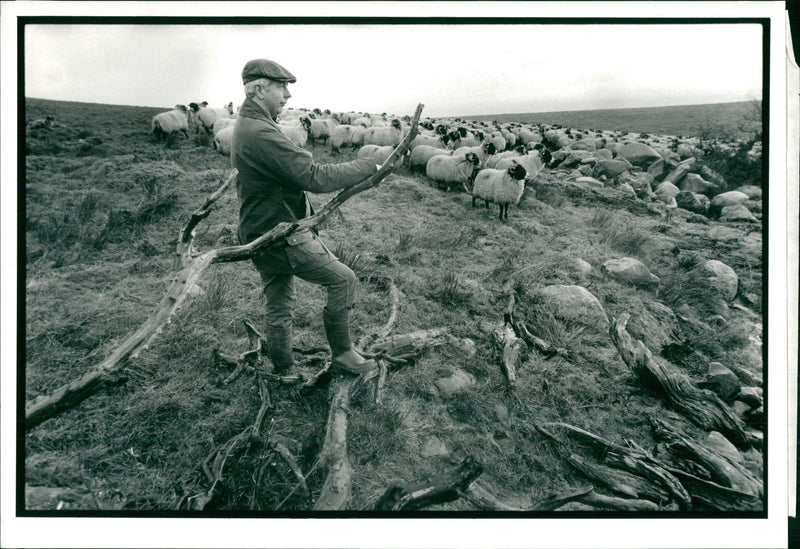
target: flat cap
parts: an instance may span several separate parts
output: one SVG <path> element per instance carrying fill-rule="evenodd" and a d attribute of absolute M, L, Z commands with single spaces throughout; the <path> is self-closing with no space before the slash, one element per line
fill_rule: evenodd
<path fill-rule="evenodd" d="M 265 59 L 255 59 L 246 63 L 242 71 L 242 75 L 243 85 L 249 82 L 261 78 L 266 78 L 280 82 L 288 82 L 292 83 L 296 82 L 296 77 L 283 67 L 277 63 L 273 61 Z"/>

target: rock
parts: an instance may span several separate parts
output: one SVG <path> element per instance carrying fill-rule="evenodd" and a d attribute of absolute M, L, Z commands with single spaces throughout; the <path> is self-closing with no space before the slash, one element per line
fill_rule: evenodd
<path fill-rule="evenodd" d="M 479 305 L 488 305 L 492 298 L 492 293 L 476 280 L 464 278 L 466 279 L 459 279 L 459 287 L 461 292 L 468 296 L 473 303 Z"/>
<path fill-rule="evenodd" d="M 587 164 L 582 164 L 578 169 L 579 172 L 584 176 L 590 177 L 593 173 L 593 169 L 591 165 Z"/>
<path fill-rule="evenodd" d="M 682 160 L 689 158 L 693 156 L 694 152 L 693 148 L 686 144 L 678 144 L 676 151 L 679 156 Z"/>
<path fill-rule="evenodd" d="M 494 407 L 495 414 L 498 420 L 503 423 L 507 421 L 509 417 L 509 413 L 508 409 L 505 405 L 501 404 L 496 404 Z"/>
<path fill-rule="evenodd" d="M 720 209 L 724 207 L 743 203 L 749 199 L 748 195 L 739 191 L 729 191 L 715 196 L 711 201 L 711 205 Z"/>
<path fill-rule="evenodd" d="M 551 308 L 554 315 L 560 319 L 572 321 L 606 330 L 608 326 L 608 318 L 602 306 L 595 296 L 584 287 L 573 285 L 553 285 L 540 288 L 533 292 L 533 297 L 539 299 Z"/>
<path fill-rule="evenodd" d="M 714 171 L 706 165 L 702 165 L 699 170 L 700 175 L 706 180 L 710 182 L 719 187 L 725 187 L 727 184 L 725 179 L 721 175 Z"/>
<path fill-rule="evenodd" d="M 737 204 L 723 207 L 720 213 L 719 221 L 724 222 L 758 222 L 757 218 L 752 213 L 744 204 Z"/>
<path fill-rule="evenodd" d="M 628 183 L 636 192 L 646 187 L 652 186 L 655 181 L 652 175 L 645 172 L 630 173 L 626 171 L 616 177 L 616 182 L 619 184 Z"/>
<path fill-rule="evenodd" d="M 465 390 L 476 383 L 476 381 L 473 375 L 456 368 L 455 371 L 448 377 L 438 379 L 435 383 L 441 394 L 446 395 L 451 395 L 456 394 Z"/>
<path fill-rule="evenodd" d="M 649 166 L 658 160 L 663 160 L 660 154 L 649 146 L 642 143 L 632 142 L 624 145 L 617 150 L 617 158 L 623 158 L 632 164 L 646 170 Z"/>
<path fill-rule="evenodd" d="M 757 186 L 748 185 L 742 186 L 734 190 L 742 193 L 747 195 L 751 199 L 758 198 L 758 199 L 762 198 L 762 189 Z"/>
<path fill-rule="evenodd" d="M 607 149 L 603 148 L 594 151 L 593 156 L 599 160 L 609 160 L 613 158 L 613 153 Z"/>
<path fill-rule="evenodd" d="M 738 400 L 734 400 L 731 406 L 735 414 L 743 420 L 747 421 L 747 416 L 751 410 L 750 406 L 745 403 Z"/>
<path fill-rule="evenodd" d="M 701 267 L 712 287 L 716 289 L 725 300 L 729 302 L 735 298 L 738 290 L 738 276 L 732 268 L 720 261 L 716 260 L 708 260 Z"/>
<path fill-rule="evenodd" d="M 665 203 L 670 203 L 673 198 L 674 200 L 680 192 L 680 190 L 677 186 L 670 182 L 664 181 L 655 188 L 654 192 L 658 200 Z"/>
<path fill-rule="evenodd" d="M 666 175 L 667 171 L 667 166 L 664 157 L 652 163 L 647 169 L 647 173 L 652 176 L 656 180 L 660 180 Z"/>
<path fill-rule="evenodd" d="M 664 181 L 670 182 L 674 184 L 678 184 L 683 177 L 692 170 L 696 162 L 696 160 L 693 156 L 683 161 L 664 178 Z"/>
<path fill-rule="evenodd" d="M 741 387 L 738 377 L 730 370 L 720 363 L 713 362 L 709 364 L 708 372 L 703 380 L 697 383 L 698 387 L 711 390 L 715 393 L 723 400 L 727 402 L 732 400 L 739 394 Z"/>
<path fill-rule="evenodd" d="M 570 260 L 572 265 L 576 271 L 582 278 L 587 277 L 591 274 L 593 269 L 591 265 L 580 257 L 575 257 Z"/>
<path fill-rule="evenodd" d="M 593 177 L 583 176 L 576 179 L 575 182 L 593 188 L 598 187 L 602 187 L 604 186 L 603 182 Z"/>
<path fill-rule="evenodd" d="M 443 456 L 445 456 L 449 454 L 447 447 L 440 439 L 434 436 L 430 436 L 425 439 L 421 448 L 420 455 L 424 458 Z"/>
<path fill-rule="evenodd" d="M 735 399 L 747 403 L 751 408 L 756 409 L 763 406 L 763 390 L 759 387 L 754 387 L 748 386 L 746 387 L 742 387 L 739 393 Z"/>
<path fill-rule="evenodd" d="M 617 159 L 613 159 L 609 160 L 602 160 L 598 161 L 593 170 L 593 177 L 598 178 L 604 176 L 609 179 L 612 179 L 625 171 L 628 171 L 632 166 L 629 162 Z"/>
<path fill-rule="evenodd" d="M 626 283 L 642 287 L 647 287 L 658 286 L 660 279 L 649 271 L 645 265 L 633 258 L 628 257 L 624 257 L 620 259 L 612 259 L 608 260 L 602 265 L 601 270 L 603 274 L 620 282 Z"/>
<path fill-rule="evenodd" d="M 710 199 L 702 194 L 697 194 L 691 191 L 681 191 L 675 198 L 677 206 L 691 212 L 699 214 L 703 214 L 707 213 L 710 203 Z"/>
<path fill-rule="evenodd" d="M 681 190 L 702 194 L 707 194 L 712 192 L 718 188 L 716 185 L 703 179 L 700 175 L 693 173 L 687 173 L 682 179 L 679 186 Z"/>
<path fill-rule="evenodd" d="M 635 197 L 637 196 L 637 194 L 633 187 L 631 187 L 631 185 L 627 183 L 622 183 L 616 188 L 619 190 L 630 196 Z"/>
<path fill-rule="evenodd" d="M 669 307 L 661 303 L 653 301 L 646 301 L 643 307 L 631 312 L 631 320 L 628 325 L 628 331 L 634 338 L 642 341 L 646 347 L 656 353 L 661 353 L 664 348 L 682 340 L 682 332 L 676 315 Z"/>

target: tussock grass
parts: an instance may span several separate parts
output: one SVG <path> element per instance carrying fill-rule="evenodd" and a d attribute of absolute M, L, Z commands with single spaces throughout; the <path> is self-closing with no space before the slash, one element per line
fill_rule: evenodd
<path fill-rule="evenodd" d="M 730 310 L 727 322 L 706 322 L 712 310 L 694 276 L 705 249 L 728 258 L 751 292 L 760 293 L 761 276 L 753 245 L 740 246 L 733 237 L 707 238 L 708 227 L 679 226 L 660 234 L 652 221 L 625 212 L 574 204 L 560 191 L 558 172 L 540 174 L 534 183 L 537 196 L 522 203 L 508 225 L 472 206 L 467 194 L 435 190 L 423 176 L 399 168 L 383 184 L 346 202 L 342 215 L 326 225 L 325 243 L 359 276 L 359 303 L 350 316 L 354 338 L 384 326 L 390 309 L 384 279 L 391 279 L 402 293 L 394 335 L 446 325 L 456 337 L 473 339 L 475 354 L 449 345 L 426 350 L 412 363 L 390 367 L 381 405 L 375 404 L 371 386 L 358 389 L 348 409 L 348 451 L 354 470 L 350 510 L 368 510 L 393 481 L 410 482 L 439 474 L 470 454 L 485 466 L 480 481 L 525 503 L 586 483 L 532 426 L 549 421 L 566 421 L 620 442 L 626 438 L 652 448 L 646 413 L 665 413 L 664 403 L 642 392 L 604 334 L 560 319 L 532 298 L 534 288 L 551 284 L 582 284 L 597 296 L 609 314 L 632 313 L 631 330 L 646 299 L 658 299 L 699 324 L 669 349 L 676 363 L 694 365 L 698 375 L 713 357 L 751 367 L 741 350 L 749 335 Z M 46 394 L 97 364 L 148 317 L 172 280 L 175 238 L 188 217 L 230 171 L 229 159 L 210 149 L 201 134 L 166 145 L 150 140 L 149 121 L 160 109 L 59 103 L 58 131 L 27 135 L 26 219 L 28 244 L 46 252 L 26 270 L 26 397 Z M 170 510 L 181 497 L 206 492 L 209 487 L 198 466 L 212 450 L 251 425 L 260 403 L 251 371 L 223 386 L 232 369 L 211 361 L 213 348 L 234 355 L 250 350 L 243 319 L 263 329 L 266 321 L 260 277 L 248 262 L 212 266 L 198 283 L 204 292 L 191 297 L 148 348 L 126 366 L 124 383 L 109 387 L 25 435 L 25 482 L 41 486 L 86 486 L 123 492 L 128 510 Z M 283 442 L 297 459 L 314 498 L 319 496 L 326 472 L 315 466 L 323 441 L 330 400 L 328 383 L 305 395 L 278 383 L 270 384 L 272 406 L 261 436 L 250 440 L 228 458 L 219 510 L 304 510 L 309 508 L 285 462 L 269 450 L 268 440 Z M 525 349 L 518 363 L 516 388 L 510 392 L 487 327 L 502 324 L 507 283 L 516 293 L 516 313 L 538 337 L 572 352 L 570 360 Z M 658 296 L 577 271 L 573 258 L 581 257 L 596 268 L 619 253 L 647 258 L 657 264 L 663 287 Z M 298 359 L 306 349 L 326 346 L 321 314 L 327 296 L 323 288 L 298 281 L 293 342 Z M 226 244 L 235 231 L 237 207 L 235 190 L 225 194 L 196 232 L 198 251 Z M 459 369 L 472 375 L 476 382 L 457 395 L 442 395 L 435 382 Z M 343 162 L 356 156 L 352 150 L 332 159 L 328 146 L 308 146 L 318 162 Z M 28 118 L 43 118 L 53 103 L 32 101 Z M 422 455 L 435 436 L 444 446 L 443 455 Z M 97 155 L 79 156 L 76 139 L 84 139 Z M 471 510 L 461 499 L 434 509 Z M 674 246 L 698 253 L 662 254 Z M 331 196 L 313 196 L 315 208 Z"/>

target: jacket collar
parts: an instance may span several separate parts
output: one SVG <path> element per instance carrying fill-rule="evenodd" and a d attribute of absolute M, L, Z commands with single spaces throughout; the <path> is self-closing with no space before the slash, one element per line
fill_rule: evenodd
<path fill-rule="evenodd" d="M 275 121 L 270 114 L 261 108 L 256 102 L 249 98 L 246 98 L 239 112 L 240 116 L 253 118 L 270 122 L 275 123 Z"/>

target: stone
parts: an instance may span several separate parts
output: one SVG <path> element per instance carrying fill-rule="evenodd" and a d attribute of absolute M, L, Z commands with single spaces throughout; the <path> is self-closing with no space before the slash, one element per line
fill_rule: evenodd
<path fill-rule="evenodd" d="M 509 417 L 509 413 L 508 408 L 504 405 L 499 403 L 494 406 L 495 415 L 499 421 L 503 423 L 507 421 Z"/>
<path fill-rule="evenodd" d="M 613 153 L 609 149 L 603 148 L 602 149 L 598 149 L 594 151 L 593 156 L 599 160 L 608 160 L 613 159 Z"/>
<path fill-rule="evenodd" d="M 420 455 L 424 458 L 444 456 L 448 455 L 449 451 L 446 445 L 438 438 L 434 436 L 429 436 L 424 441 L 421 448 Z"/>
<path fill-rule="evenodd" d="M 616 177 L 616 182 L 619 184 L 628 183 L 636 192 L 646 187 L 652 186 L 655 181 L 652 175 L 646 172 L 639 172 L 633 173 L 625 171 Z"/>
<path fill-rule="evenodd" d="M 608 326 L 608 318 L 600 302 L 590 291 L 583 287 L 574 285 L 552 285 L 537 289 L 533 292 L 533 296 L 540 299 L 543 303 L 551 308 L 553 314 L 558 318 L 600 328 L 604 331 Z"/>
<path fill-rule="evenodd" d="M 669 203 L 680 193 L 680 189 L 672 183 L 667 181 L 664 181 L 657 186 L 654 191 L 657 199 L 665 203 Z"/>
<path fill-rule="evenodd" d="M 720 261 L 716 260 L 708 260 L 701 267 L 707 279 L 713 288 L 715 288 L 724 299 L 729 302 L 734 299 L 738 291 L 738 285 L 739 281 L 736 273 L 731 267 Z"/>
<path fill-rule="evenodd" d="M 704 195 L 695 193 L 691 191 L 681 191 L 675 198 L 677 206 L 691 212 L 699 214 L 703 214 L 707 213 L 710 205 L 710 199 Z"/>
<path fill-rule="evenodd" d="M 603 187 L 604 183 L 593 177 L 587 176 L 578 177 L 575 181 L 583 185 L 594 188 L 595 187 Z"/>
<path fill-rule="evenodd" d="M 763 390 L 759 387 L 746 386 L 741 388 L 740 392 L 737 396 L 736 399 L 746 403 L 752 408 L 755 409 L 763 406 Z"/>
<path fill-rule="evenodd" d="M 651 175 L 655 180 L 659 180 L 665 176 L 667 172 L 667 166 L 664 157 L 652 163 L 647 169 L 647 173 Z"/>
<path fill-rule="evenodd" d="M 736 415 L 745 421 L 747 417 L 751 410 L 750 406 L 745 403 L 738 400 L 734 400 L 731 407 Z"/>
<path fill-rule="evenodd" d="M 695 173 L 687 173 L 681 180 L 679 188 L 684 191 L 689 191 L 701 194 L 708 194 L 719 188 L 715 184 L 705 180 L 699 175 Z"/>
<path fill-rule="evenodd" d="M 625 182 L 618 185 L 617 189 L 623 192 L 627 195 L 634 197 L 638 196 L 637 195 L 636 191 L 631 185 L 626 182 Z"/>
<path fill-rule="evenodd" d="M 649 166 L 658 160 L 662 159 L 661 155 L 651 147 L 645 144 L 636 142 L 632 142 L 624 145 L 617 150 L 617 158 L 623 158 L 632 164 L 646 170 Z"/>
<path fill-rule="evenodd" d="M 734 190 L 744 193 L 751 199 L 758 198 L 762 198 L 762 190 L 759 186 L 748 185 L 742 186 Z"/>
<path fill-rule="evenodd" d="M 664 179 L 664 181 L 668 181 L 674 184 L 678 184 L 683 177 L 693 169 L 697 158 L 691 157 L 678 164 Z"/>
<path fill-rule="evenodd" d="M 737 204 L 723 207 L 720 213 L 719 221 L 726 222 L 758 222 L 757 218 L 752 213 L 744 204 Z"/>
<path fill-rule="evenodd" d="M 584 176 L 588 177 L 592 176 L 593 172 L 593 169 L 591 165 L 587 164 L 582 164 L 578 169 L 579 172 Z"/>
<path fill-rule="evenodd" d="M 711 205 L 718 208 L 723 208 L 727 206 L 735 205 L 744 203 L 749 199 L 748 195 L 739 191 L 729 191 L 717 195 L 711 200 Z"/>
<path fill-rule="evenodd" d="M 456 368 L 455 371 L 448 377 L 441 378 L 435 381 L 435 385 L 443 395 L 453 395 L 462 392 L 475 384 L 476 381 L 473 375 Z"/>
<path fill-rule="evenodd" d="M 609 179 L 612 179 L 624 172 L 629 170 L 632 166 L 629 162 L 617 159 L 612 159 L 610 160 L 602 160 L 598 161 L 594 168 L 593 176 L 599 179 L 602 175 Z"/>
<path fill-rule="evenodd" d="M 689 158 L 694 156 L 694 152 L 693 148 L 686 144 L 679 144 L 676 149 L 676 152 L 682 160 Z"/>
<path fill-rule="evenodd" d="M 628 257 L 624 257 L 619 259 L 611 259 L 606 261 L 601 268 L 601 272 L 605 275 L 620 282 L 642 287 L 647 287 L 658 286 L 660 280 L 657 276 L 650 272 L 648 268 L 638 260 Z"/>
<path fill-rule="evenodd" d="M 698 387 L 711 390 L 719 396 L 723 401 L 731 401 L 738 395 L 741 389 L 741 385 L 738 378 L 732 371 L 721 364 L 716 362 L 711 362 L 708 368 L 708 372 L 703 380 L 697 383 Z"/>

